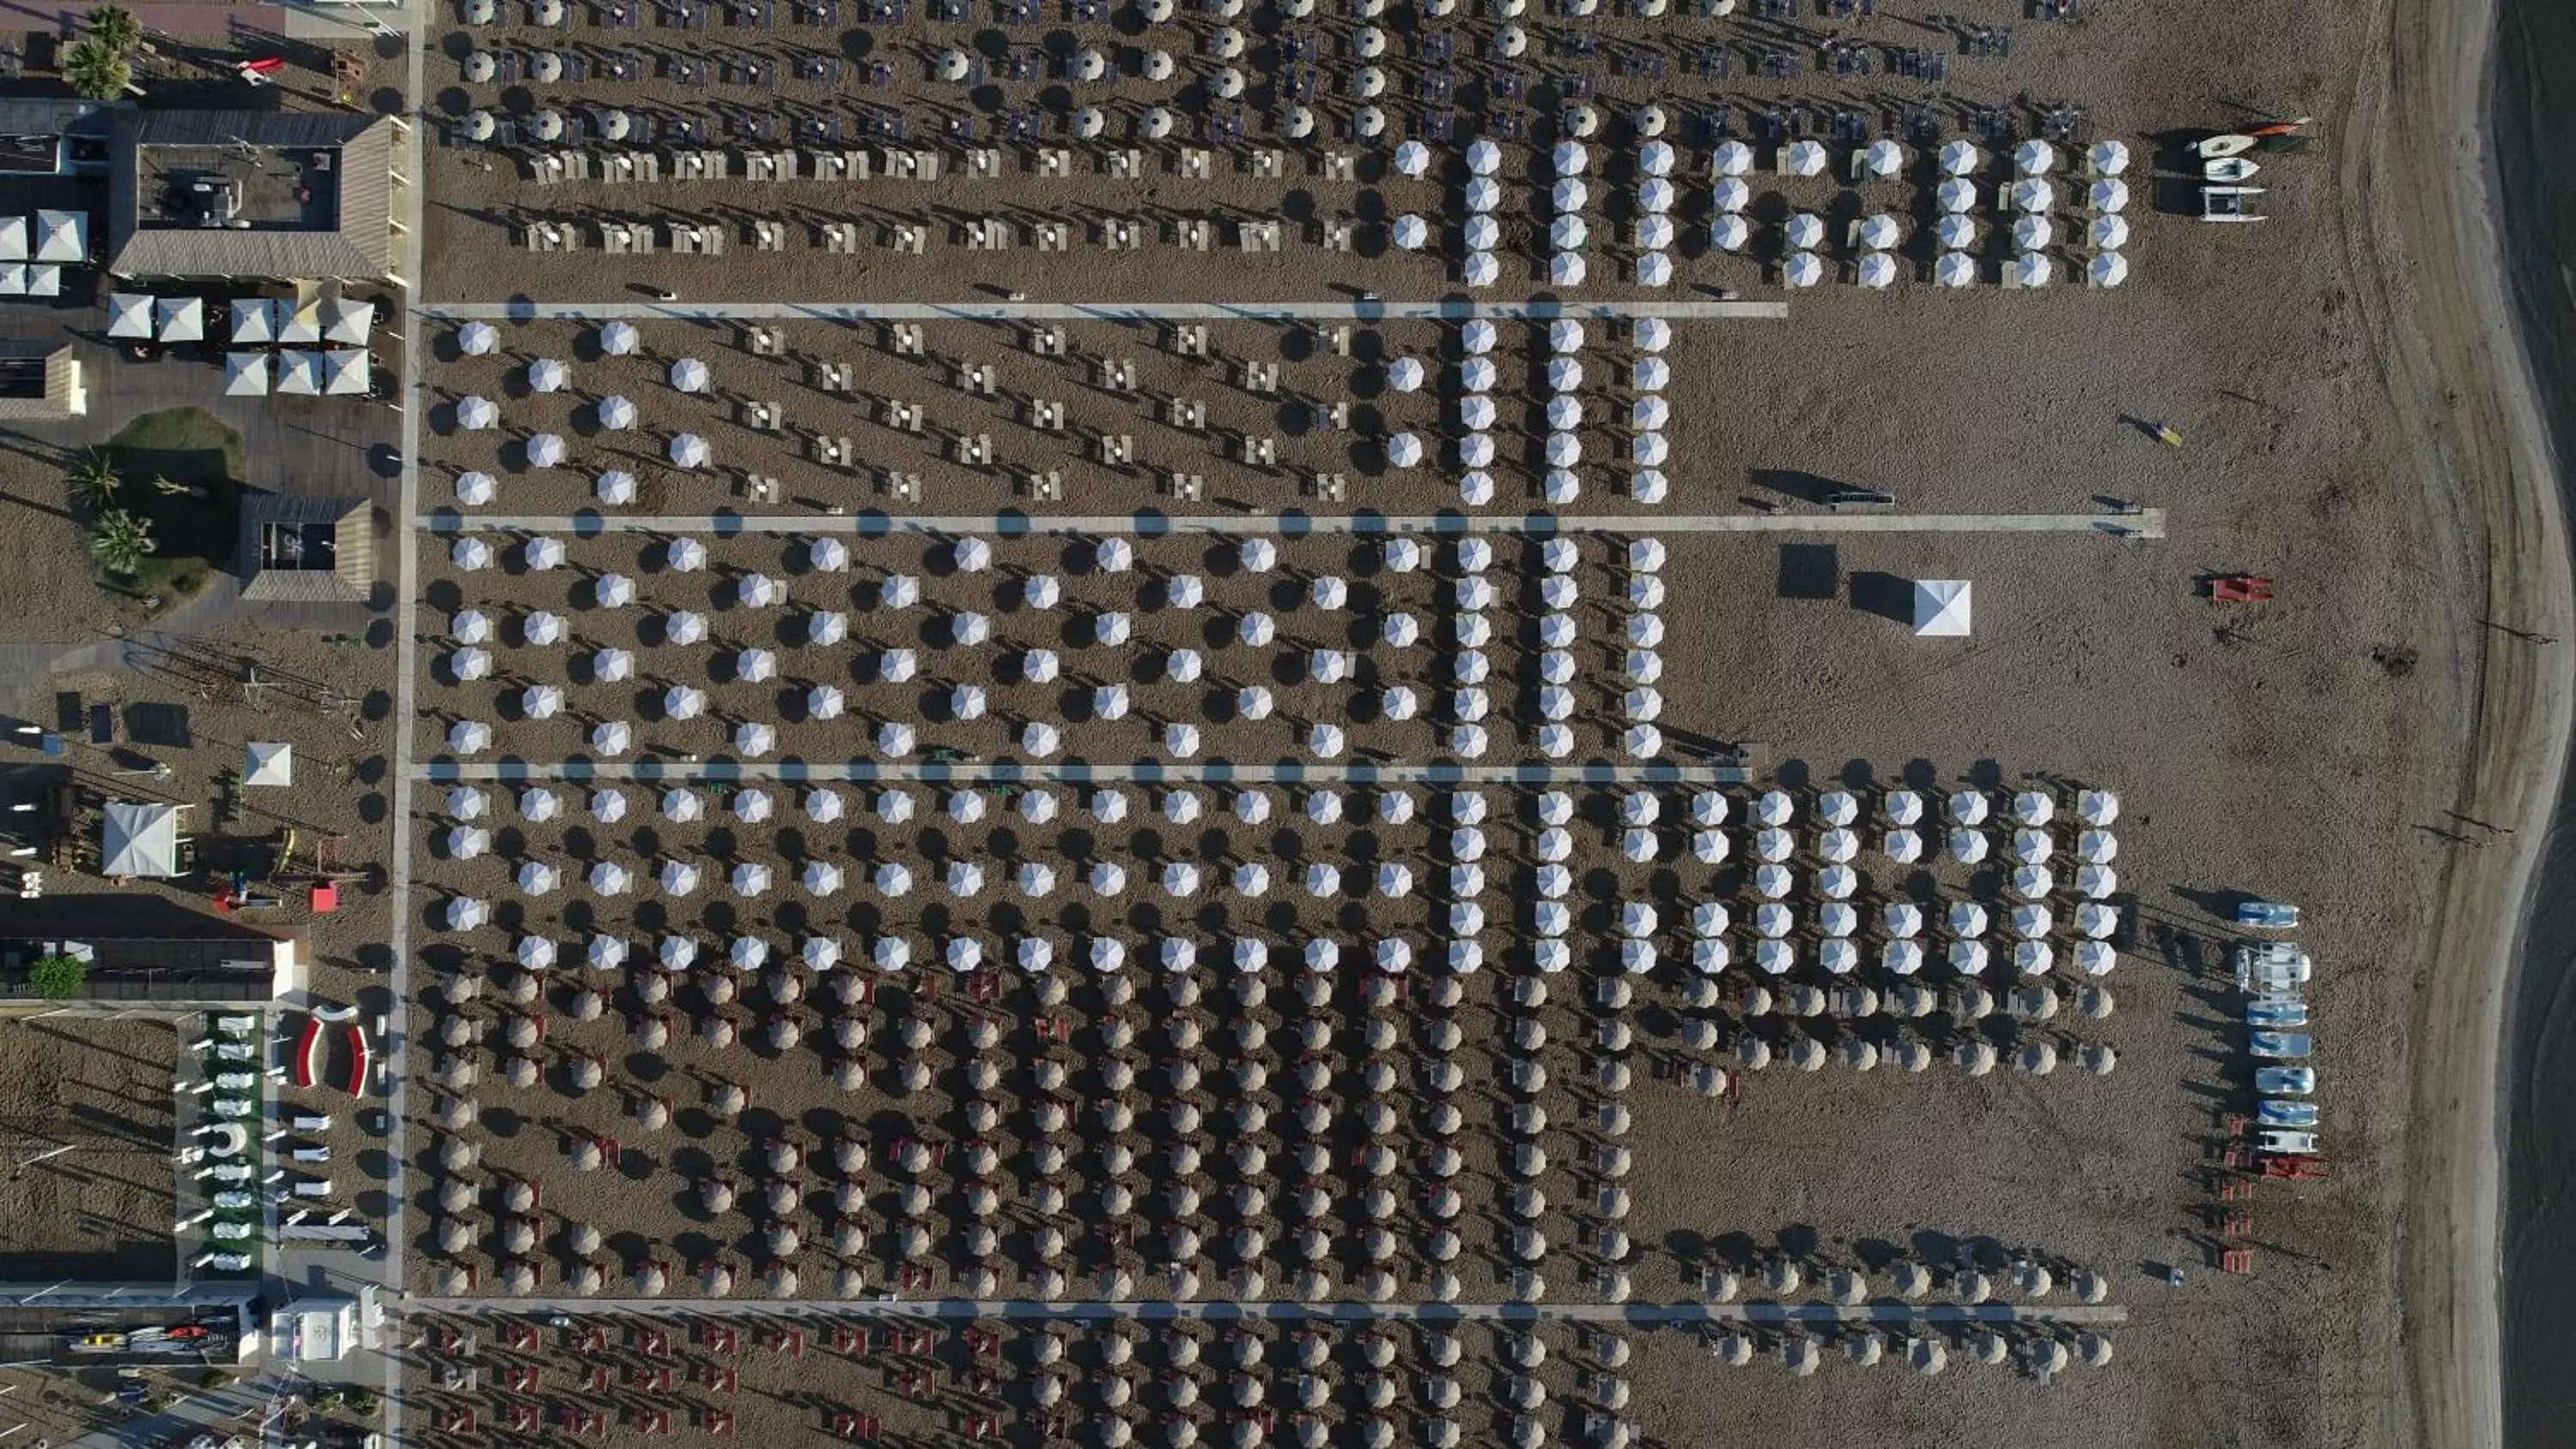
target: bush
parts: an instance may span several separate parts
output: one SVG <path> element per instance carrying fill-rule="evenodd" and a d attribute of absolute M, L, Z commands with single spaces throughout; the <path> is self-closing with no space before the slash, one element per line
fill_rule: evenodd
<path fill-rule="evenodd" d="M 111 576 L 131 578 L 140 571 L 146 558 L 157 552 L 158 544 L 149 521 L 123 509 L 108 509 L 98 514 L 93 523 L 90 541 L 91 555 L 102 571 Z"/>
<path fill-rule="evenodd" d="M 80 957 L 62 954 L 50 954 L 37 958 L 31 967 L 29 979 L 31 989 L 40 997 L 59 1000 L 77 997 L 84 993 L 87 980 L 87 963 Z"/>

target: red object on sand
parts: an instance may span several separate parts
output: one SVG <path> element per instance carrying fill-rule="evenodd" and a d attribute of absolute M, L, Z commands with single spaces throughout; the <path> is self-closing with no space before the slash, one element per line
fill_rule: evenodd
<path fill-rule="evenodd" d="M 347 1037 L 351 1050 L 351 1070 L 347 1085 L 348 1092 L 355 1097 L 364 1095 L 369 1077 L 369 1051 L 363 1029 L 352 1023 L 347 1029 Z"/>
<path fill-rule="evenodd" d="M 270 57 L 240 62 L 238 69 L 247 74 L 262 76 L 273 76 L 283 71 L 286 67 L 286 62 L 280 57 Z"/>
<path fill-rule="evenodd" d="M 2273 599 L 2272 582 L 2269 578 L 2247 574 L 2216 576 L 2210 580 L 2210 598 L 2217 603 L 2235 603 L 2269 601 Z"/>
<path fill-rule="evenodd" d="M 338 893 L 336 882 L 322 882 L 312 886 L 310 894 L 310 908 L 316 915 L 334 913 L 337 907 Z"/>
<path fill-rule="evenodd" d="M 322 1023 L 318 1017 L 308 1017 L 299 1037 L 293 1063 L 293 1079 L 298 1088 L 311 1088 L 317 1081 L 322 1034 Z"/>

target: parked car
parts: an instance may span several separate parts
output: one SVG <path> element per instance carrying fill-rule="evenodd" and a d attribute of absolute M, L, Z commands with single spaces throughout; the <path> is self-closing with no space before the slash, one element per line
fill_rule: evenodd
<path fill-rule="evenodd" d="M 2319 1151 L 2317 1135 L 2312 1132 L 2296 1130 L 2265 1130 L 2258 1135 L 2257 1144 L 2259 1150 L 2268 1154 L 2298 1156 L 2313 1155 Z"/>
<path fill-rule="evenodd" d="M 2253 929 L 2276 930 L 2292 930 L 2298 927 L 2300 920 L 2299 908 L 2295 905 L 2261 900 L 2250 900 L 2239 903 L 2235 911 L 2235 923 L 2241 926 Z"/>
<path fill-rule="evenodd" d="M 2263 996 L 2249 1001 L 2245 1009 L 2245 1021 L 2250 1026 L 2260 1028 L 2292 1028 L 2306 1025 L 2308 1020 L 2307 1004 L 2302 998 L 2283 996 Z"/>
<path fill-rule="evenodd" d="M 2265 1030 L 2256 1030 L 2251 1035 L 2251 1050 L 2255 1056 L 2277 1059 L 2299 1060 L 2309 1058 L 2313 1052 L 2313 1041 L 2309 1035 Z"/>
<path fill-rule="evenodd" d="M 2258 1069 L 2255 1075 L 2255 1086 L 2257 1091 L 2268 1097 L 2291 1096 L 2308 1096 L 2315 1090 L 2316 1075 L 2312 1068 L 2276 1066 Z"/>
<path fill-rule="evenodd" d="M 2236 981 L 2240 990 L 2267 994 L 2291 991 L 2308 984 L 2313 974 L 2313 962 L 2296 943 L 2288 942 L 2239 944 L 2233 954 Z"/>
<path fill-rule="evenodd" d="M 2266 1099 L 2258 1105 L 2257 1122 L 2264 1127 L 2311 1129 L 2318 1124 L 2319 1108 L 2313 1101 Z"/>

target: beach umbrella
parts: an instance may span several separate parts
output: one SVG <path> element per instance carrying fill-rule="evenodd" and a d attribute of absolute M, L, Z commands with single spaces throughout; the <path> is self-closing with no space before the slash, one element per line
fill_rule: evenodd
<path fill-rule="evenodd" d="M 1670 180 L 1650 176 L 1638 184 L 1635 203 L 1641 212 L 1651 215 L 1669 212 L 1679 198 L 1677 189 Z"/>
<path fill-rule="evenodd" d="M 1960 251 L 1949 251 L 1941 254 L 1935 262 L 1934 279 L 1937 285 L 1948 287 L 1967 287 L 1976 281 L 1976 264 L 1968 254 Z"/>
<path fill-rule="evenodd" d="M 1385 445 L 1386 459 L 1390 466 L 1401 468 L 1417 467 L 1425 458 L 1425 448 L 1418 436 L 1410 432 L 1400 432 L 1390 436 Z"/>
<path fill-rule="evenodd" d="M 2045 215 L 2027 214 L 2014 219 L 2012 229 L 2013 245 L 2019 251 L 2036 251 L 2048 247 L 2054 241 L 2054 227 Z"/>
<path fill-rule="evenodd" d="M 1936 220 L 1934 232 L 1936 244 L 1942 251 L 1965 251 L 1975 246 L 1981 231 L 1980 223 L 1972 216 L 1962 213 L 1945 213 Z"/>
<path fill-rule="evenodd" d="M 1671 248 L 1678 239 L 1678 227 L 1667 214 L 1652 214 L 1640 218 L 1635 222 L 1634 243 L 1640 250 L 1657 251 Z"/>
<path fill-rule="evenodd" d="M 1730 253 L 1740 251 L 1748 244 L 1751 234 L 1750 226 L 1743 216 L 1734 212 L 1723 212 L 1711 224 L 1711 245 L 1718 250 Z"/>
<path fill-rule="evenodd" d="M 637 485 L 633 474 L 622 470 L 610 470 L 599 475 L 595 485 L 595 495 L 601 502 L 612 505 L 624 505 L 633 503 L 637 494 Z"/>
<path fill-rule="evenodd" d="M 1499 342 L 1499 329 L 1492 321 L 1481 318 L 1468 320 L 1460 329 L 1460 342 L 1462 350 L 1467 356 L 1480 356 L 1491 352 Z"/>
<path fill-rule="evenodd" d="M 1827 167 L 1828 159 L 1824 146 L 1814 140 L 1799 140 L 1785 147 L 1779 155 L 1780 168 L 1784 173 L 1804 177 L 1813 177 L 1823 174 Z"/>
<path fill-rule="evenodd" d="M 459 503 L 471 507 L 489 506 L 497 496 L 497 482 L 488 472 L 469 471 L 459 475 L 455 482 L 455 493 Z"/>
<path fill-rule="evenodd" d="M 672 437 L 668 446 L 668 455 L 672 463 L 680 468 L 693 469 L 706 466 L 711 455 L 708 445 L 702 437 L 693 433 L 681 433 Z"/>
<path fill-rule="evenodd" d="M 489 726 L 481 721 L 465 720 L 453 724 L 447 734 L 448 746 L 452 752 L 460 754 L 474 754 L 489 748 L 494 736 Z"/>
<path fill-rule="evenodd" d="M 1825 228 L 1822 219 L 1814 213 L 1801 212 L 1792 215 L 1786 224 L 1785 233 L 1788 246 L 1795 250 L 1813 250 L 1824 244 Z"/>
<path fill-rule="evenodd" d="M 1641 286 L 1660 287 L 1669 285 L 1674 275 L 1674 264 L 1666 253 L 1659 251 L 1649 251 L 1639 256 L 1636 263 L 1636 277 Z"/>
<path fill-rule="evenodd" d="M 2090 285 L 2105 288 L 2113 288 L 2122 284 L 2128 276 L 2129 268 L 2125 258 L 2117 252 L 2108 252 L 2092 257 L 2087 265 L 2087 280 Z"/>
<path fill-rule="evenodd" d="M 1791 254 L 1783 263 L 1782 278 L 1785 285 L 1794 288 L 1804 288 L 1814 286 L 1823 279 L 1824 270 L 1821 258 L 1811 252 L 1799 251 Z"/>
<path fill-rule="evenodd" d="M 2099 176 L 2118 176 L 2126 170 L 2130 161 L 2130 150 L 2123 141 L 2107 139 L 2093 144 L 2087 155 L 2088 168 Z"/>
<path fill-rule="evenodd" d="M 733 743 L 737 752 L 748 757 L 759 757 L 767 754 L 775 747 L 776 735 L 774 727 L 762 721 L 748 721 L 737 725 L 733 733 Z"/>
<path fill-rule="evenodd" d="M 1580 249 L 1589 241 L 1588 225 L 1580 214 L 1568 213 L 1555 218 L 1551 224 L 1549 234 L 1551 246 L 1562 251 Z"/>
<path fill-rule="evenodd" d="M 1588 185 L 1577 177 L 1562 177 L 1551 184 L 1550 199 L 1553 211 L 1560 214 L 1582 210 L 1588 203 Z"/>
<path fill-rule="evenodd" d="M 1500 264 L 1496 256 L 1491 251 L 1476 251 L 1468 254 L 1462 263 L 1461 278 L 1465 285 L 1476 287 L 1491 286 L 1499 280 Z"/>
<path fill-rule="evenodd" d="M 2014 181 L 2010 188 L 2010 204 L 2014 210 L 2027 213 L 2044 213 L 2055 205 L 2055 188 L 2050 182 L 2037 179 L 2023 179 Z"/>
<path fill-rule="evenodd" d="M 1549 263 L 1549 278 L 1552 285 L 1561 286 L 1572 286 L 1581 284 L 1585 278 L 1587 267 L 1584 257 L 1580 253 L 1558 252 L 1551 256 Z"/>
<path fill-rule="evenodd" d="M 1418 214 L 1406 213 L 1395 218 L 1390 227 L 1390 241 L 1401 250 L 1419 251 L 1430 243 L 1430 225 Z"/>
<path fill-rule="evenodd" d="M 459 350 L 467 355 L 475 356 L 490 355 L 498 348 L 498 331 L 486 322 L 468 322 L 458 333 Z M 245 337 L 237 320 L 232 338 L 237 344 L 269 340 L 265 337 Z"/>
<path fill-rule="evenodd" d="M 2024 252 L 2015 257 L 2012 266 L 2015 280 L 2021 287 L 2034 288 L 2048 286 L 2054 276 L 2054 264 L 2052 259 L 2044 253 Z"/>
<path fill-rule="evenodd" d="M 549 393 L 560 391 L 569 382 L 569 370 L 562 361 L 545 357 L 530 364 L 527 375 L 529 388 L 536 393 Z"/>
<path fill-rule="evenodd" d="M 1712 202 L 1719 219 L 1729 216 L 1739 216 L 1748 208 L 1752 195 L 1749 185 L 1740 179 L 1729 177 L 1717 182 L 1712 191 Z"/>
<path fill-rule="evenodd" d="M 695 393 L 707 390 L 711 381 L 711 372 L 704 362 L 694 357 L 684 357 L 675 361 L 668 370 L 669 384 L 676 390 L 687 393 Z"/>
<path fill-rule="evenodd" d="M 1881 138 L 1871 142 L 1861 155 L 1862 170 L 1871 177 L 1881 179 L 1893 178 L 1901 173 L 1905 158 L 1903 148 L 1892 140 Z"/>
<path fill-rule="evenodd" d="M 1712 153 L 1712 170 L 1715 175 L 1729 178 L 1745 176 L 1753 169 L 1755 158 L 1751 148 L 1742 141 L 1730 139 L 1721 142 Z"/>
<path fill-rule="evenodd" d="M 2095 216 L 2087 226 L 2087 242 L 2100 251 L 2116 251 L 2125 246 L 2129 237 L 2129 224 L 2125 218 L 2118 215 L 2107 214 Z"/>
<path fill-rule="evenodd" d="M 1942 213 L 1964 213 L 1974 209 L 1978 200 L 1978 190 L 1974 183 L 1965 179 L 1954 177 L 1939 182 L 1935 192 L 1936 207 Z"/>
<path fill-rule="evenodd" d="M 1495 175 L 1500 170 L 1503 159 L 1500 146 L 1489 139 L 1479 138 L 1468 145 L 1466 158 L 1468 169 L 1472 175 L 1481 177 Z"/>

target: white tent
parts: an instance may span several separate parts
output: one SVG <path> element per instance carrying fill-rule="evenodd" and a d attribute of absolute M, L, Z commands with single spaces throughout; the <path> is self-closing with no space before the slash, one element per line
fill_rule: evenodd
<path fill-rule="evenodd" d="M 375 319 L 376 308 L 373 302 L 343 299 L 324 329 L 324 341 L 363 348 L 368 342 Z"/>
<path fill-rule="evenodd" d="M 258 396 L 267 394 L 271 387 L 270 359 L 267 354 L 256 352 L 229 352 L 226 358 L 226 376 L 225 393 L 229 396 Z"/>
<path fill-rule="evenodd" d="M 314 351 L 291 351 L 278 354 L 276 391 L 282 394 L 303 395 L 320 395 L 323 385 L 322 354 Z M 488 428 L 497 417 L 497 410 L 488 401 L 478 398 L 468 398 L 465 403 L 482 405 L 471 415 L 481 422 L 469 422 L 466 406 L 460 403 L 459 424 L 470 429 Z"/>
<path fill-rule="evenodd" d="M 242 784 L 246 787 L 292 787 L 294 774 L 292 745 L 287 742 L 248 742 Z"/>
<path fill-rule="evenodd" d="M 105 335 L 117 339 L 150 339 L 154 332 L 154 308 L 157 299 L 147 294 L 116 293 L 109 298 L 110 318 Z"/>
<path fill-rule="evenodd" d="M 370 354 L 362 350 L 341 350 L 323 353 L 324 391 L 331 395 L 365 395 L 371 388 Z M 558 457 L 561 444 L 557 439 Z"/>
<path fill-rule="evenodd" d="M 1914 592 L 1914 628 L 1917 636 L 1962 637 L 1970 635 L 1972 614 L 1971 582 L 1963 580 L 1925 580 L 1916 582 Z"/>
<path fill-rule="evenodd" d="M 36 212 L 33 257 L 35 262 L 80 265 L 89 261 L 89 220 L 86 212 L 48 209 Z"/>
<path fill-rule="evenodd" d="M 179 807 L 170 804 L 111 801 L 106 804 L 102 830 L 100 874 L 113 878 L 167 878 L 179 875 Z"/>

